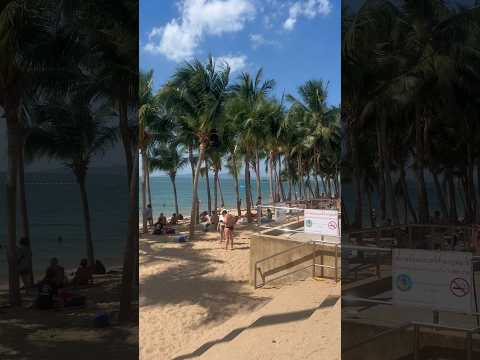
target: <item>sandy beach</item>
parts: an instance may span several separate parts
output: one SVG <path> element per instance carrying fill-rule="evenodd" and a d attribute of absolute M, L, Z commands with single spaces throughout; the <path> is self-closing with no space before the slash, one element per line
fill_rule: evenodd
<path fill-rule="evenodd" d="M 339 359 L 340 331 L 339 285 L 329 280 L 318 281 L 310 279 L 279 287 L 269 286 L 256 290 L 248 283 L 249 269 L 249 252 L 250 236 L 254 233 L 255 225 L 237 225 L 235 247 L 233 251 L 225 250 L 218 241 L 217 232 L 201 233 L 196 241 L 179 244 L 163 242 L 164 236 L 145 235 L 140 241 L 140 360 L 173 359 L 177 360 L 194 358 L 209 359 L 312 359 L 316 358 Z M 180 231 L 185 231 L 187 227 L 179 226 Z"/>
<path fill-rule="evenodd" d="M 38 310 L 30 307 L 33 301 L 33 296 L 25 296 L 23 307 L 15 309 L 5 306 L 8 299 L 6 292 L 0 292 L 0 358 L 4 360 L 51 360 L 64 358 L 72 360 L 77 359 L 110 359 L 129 360 L 137 357 L 138 349 L 137 303 L 135 301 L 131 325 L 119 325 L 117 320 L 119 305 L 121 282 L 121 271 L 114 271 L 105 275 L 94 275 L 94 286 L 78 290 L 79 294 L 87 296 L 87 303 L 85 307 L 79 308 L 66 308 L 55 310 Z M 93 327 L 93 318 L 100 312 L 104 312 L 110 315 L 113 325 L 102 329 Z"/>

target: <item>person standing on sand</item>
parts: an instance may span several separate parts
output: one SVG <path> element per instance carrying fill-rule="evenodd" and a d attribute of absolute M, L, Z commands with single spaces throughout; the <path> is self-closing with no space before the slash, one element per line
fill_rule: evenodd
<path fill-rule="evenodd" d="M 220 234 L 220 242 L 222 242 L 224 241 L 225 229 L 225 221 L 224 217 L 226 213 L 226 210 L 223 210 L 220 215 L 219 218 L 217 229 Z"/>
<path fill-rule="evenodd" d="M 32 254 L 30 250 L 29 243 L 29 238 L 21 238 L 19 244 L 17 248 L 17 263 L 19 274 L 21 278 L 24 285 L 25 290 L 28 292 L 33 285 L 31 282 L 31 271 L 30 266 Z"/>
<path fill-rule="evenodd" d="M 225 210 L 224 209 L 223 215 L 224 213 L 225 230 L 225 234 L 226 244 L 225 248 L 227 251 L 228 247 L 228 246 L 230 242 L 230 249 L 233 250 L 234 242 L 233 243 L 233 238 L 234 226 L 236 222 L 236 218 Z"/>
<path fill-rule="evenodd" d="M 148 204 L 144 211 L 144 213 L 143 215 L 147 222 L 150 226 L 153 226 L 153 216 L 151 204 Z"/>

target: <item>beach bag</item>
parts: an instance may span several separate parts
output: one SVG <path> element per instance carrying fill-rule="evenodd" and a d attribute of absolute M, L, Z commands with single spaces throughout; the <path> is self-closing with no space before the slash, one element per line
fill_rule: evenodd
<path fill-rule="evenodd" d="M 110 319 L 107 313 L 102 313 L 95 316 L 94 321 L 94 327 L 99 328 L 104 328 L 110 326 Z"/>

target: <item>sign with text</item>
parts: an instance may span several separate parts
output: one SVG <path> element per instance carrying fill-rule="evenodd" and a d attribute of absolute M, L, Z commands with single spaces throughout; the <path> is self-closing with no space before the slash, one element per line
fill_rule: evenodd
<path fill-rule="evenodd" d="M 305 233 L 312 233 L 327 236 L 340 237 L 340 223 L 339 214 L 337 210 L 330 210 L 308 209 L 304 209 L 304 229 Z"/>
<path fill-rule="evenodd" d="M 439 310 L 446 310 L 465 313 L 474 312 L 473 299 L 474 294 L 472 260 L 472 254 L 464 252 L 438 251 L 403 249 L 393 249 L 392 268 L 392 274 L 393 302 L 399 305 L 409 305 L 426 307 Z"/>
<path fill-rule="evenodd" d="M 285 221 L 286 217 L 287 211 L 286 209 L 275 208 L 275 216 L 274 220 L 277 222 L 281 222 Z M 286 204 L 282 203 L 278 203 L 274 205 L 280 207 L 286 207 Z"/>

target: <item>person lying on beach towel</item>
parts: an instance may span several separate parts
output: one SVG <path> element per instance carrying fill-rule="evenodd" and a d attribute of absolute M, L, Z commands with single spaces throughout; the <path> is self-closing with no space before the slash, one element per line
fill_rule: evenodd
<path fill-rule="evenodd" d="M 88 265 L 87 259 L 82 259 L 80 263 L 80 265 L 76 271 L 74 278 L 72 282 L 74 286 L 82 286 L 94 284 L 93 283 L 92 271 Z"/>

